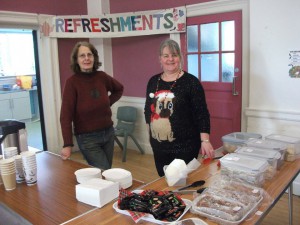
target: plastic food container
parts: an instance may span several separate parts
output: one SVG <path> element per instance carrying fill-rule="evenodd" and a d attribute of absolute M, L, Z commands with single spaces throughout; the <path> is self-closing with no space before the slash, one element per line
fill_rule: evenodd
<path fill-rule="evenodd" d="M 251 147 L 243 146 L 245 147 L 239 147 L 234 153 L 246 155 L 252 157 L 262 159 L 266 159 L 269 164 L 269 165 L 266 171 L 265 176 L 266 179 L 272 179 L 276 173 L 277 165 L 278 160 L 281 158 L 281 154 L 278 151 L 274 150 L 264 150 L 259 148 Z"/>
<path fill-rule="evenodd" d="M 259 148 L 266 150 L 275 150 L 279 152 L 280 152 L 281 156 L 277 163 L 277 168 L 279 168 L 282 164 L 285 158 L 286 151 L 287 149 L 287 145 L 282 143 L 277 142 L 265 139 L 266 140 L 258 139 L 253 139 L 246 142 L 246 146 L 250 147 L 254 147 Z"/>
<path fill-rule="evenodd" d="M 251 187 L 241 183 L 228 182 L 228 185 L 217 185 L 214 187 L 210 187 L 206 189 L 204 193 L 198 196 L 193 200 L 192 205 L 191 212 L 197 214 L 201 215 L 210 219 L 218 223 L 218 224 L 235 225 L 239 224 L 247 218 L 252 213 L 257 210 L 258 206 L 263 199 L 262 192 L 261 188 Z"/>
<path fill-rule="evenodd" d="M 222 137 L 223 147 L 224 150 L 230 153 L 233 153 L 238 147 L 243 146 L 246 144 L 244 143 L 251 139 L 261 139 L 262 137 L 262 135 L 254 133 L 239 132 L 235 132 L 226 135 Z"/>
<path fill-rule="evenodd" d="M 264 184 L 265 178 L 265 173 L 268 167 L 268 162 L 264 159 L 260 159 L 252 157 L 245 155 L 235 153 L 231 153 L 224 156 L 220 159 L 221 165 L 221 174 L 223 178 L 229 180 L 233 179 L 238 181 L 243 182 L 260 187 Z"/>
<path fill-rule="evenodd" d="M 275 142 L 285 144 L 287 148 L 285 158 L 286 161 L 293 161 L 298 158 L 300 158 L 300 138 L 287 136 L 278 134 L 272 134 L 264 138 L 267 140 L 270 140 Z"/>

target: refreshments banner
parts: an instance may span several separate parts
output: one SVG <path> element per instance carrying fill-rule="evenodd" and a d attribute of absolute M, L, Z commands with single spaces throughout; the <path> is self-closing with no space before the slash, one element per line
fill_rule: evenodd
<path fill-rule="evenodd" d="M 148 11 L 117 14 L 106 14 L 98 16 L 83 15 L 63 16 L 52 16 L 54 17 L 39 16 L 39 22 L 41 35 L 45 37 L 68 38 L 105 38 L 122 37 L 146 35 L 185 32 L 186 30 L 186 7 L 177 7 L 175 8 L 153 11 Z"/>

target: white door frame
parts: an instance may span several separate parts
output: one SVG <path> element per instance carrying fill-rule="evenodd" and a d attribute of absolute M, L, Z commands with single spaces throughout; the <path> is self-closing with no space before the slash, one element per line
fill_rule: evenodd
<path fill-rule="evenodd" d="M 38 54 L 40 66 L 40 75 L 41 85 L 45 127 L 47 146 L 48 150 L 57 153 L 61 150 L 62 142 L 61 130 L 59 124 L 59 116 L 61 101 L 61 94 L 60 81 L 59 66 L 58 55 L 57 38 L 40 38 L 38 31 Z M 39 31 L 39 20 L 37 14 L 13 12 L 7 11 L 0 11 L 0 26 L 7 28 L 30 29 Z"/>

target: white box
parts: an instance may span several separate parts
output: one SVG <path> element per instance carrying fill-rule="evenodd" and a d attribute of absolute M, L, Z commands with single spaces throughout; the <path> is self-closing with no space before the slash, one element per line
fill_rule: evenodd
<path fill-rule="evenodd" d="M 118 197 L 119 193 L 119 184 L 114 182 L 105 180 L 99 178 L 95 178 L 88 181 L 83 184 L 80 184 L 76 185 L 76 198 L 77 200 L 87 204 L 101 208 L 102 207 L 106 204 Z"/>
<path fill-rule="evenodd" d="M 294 181 L 293 184 L 293 194 L 299 196 L 300 196 L 300 182 Z"/>

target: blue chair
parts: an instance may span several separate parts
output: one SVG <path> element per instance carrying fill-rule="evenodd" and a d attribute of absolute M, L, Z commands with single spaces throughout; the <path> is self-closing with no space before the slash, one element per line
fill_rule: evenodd
<path fill-rule="evenodd" d="M 117 110 L 117 124 L 115 128 L 115 140 L 121 149 L 122 149 L 123 153 L 122 162 L 126 162 L 127 145 L 128 137 L 131 137 L 141 153 L 142 154 L 144 154 L 144 151 L 137 141 L 133 134 L 135 128 L 135 124 L 137 117 L 137 110 L 135 107 L 129 106 L 119 106 Z M 123 137 L 124 139 L 123 145 L 118 138 L 118 137 Z"/>

